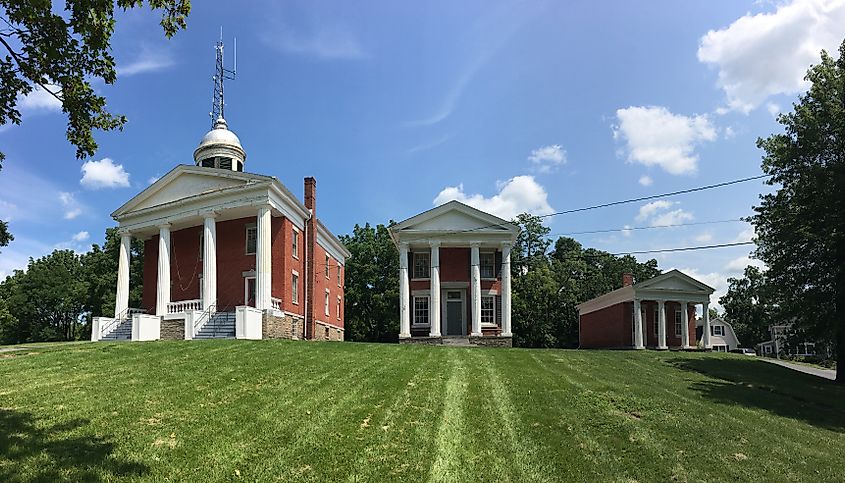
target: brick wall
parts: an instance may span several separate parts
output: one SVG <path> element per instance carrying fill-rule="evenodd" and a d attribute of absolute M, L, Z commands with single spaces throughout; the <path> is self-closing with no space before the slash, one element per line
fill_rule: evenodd
<path fill-rule="evenodd" d="M 632 346 L 632 328 L 631 324 L 632 306 L 631 302 L 617 304 L 594 312 L 581 315 L 579 321 L 580 347 L 585 348 L 619 348 Z"/>

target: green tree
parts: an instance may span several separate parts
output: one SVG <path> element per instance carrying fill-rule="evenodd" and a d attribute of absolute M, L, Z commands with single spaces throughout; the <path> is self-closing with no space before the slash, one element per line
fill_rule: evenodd
<path fill-rule="evenodd" d="M 551 229 L 543 225 L 542 218 L 524 212 L 511 222 L 519 227 L 519 232 L 511 253 L 511 266 L 515 275 L 523 274 L 536 266 L 547 262 L 546 253 L 551 242 L 547 237 Z"/>
<path fill-rule="evenodd" d="M 15 239 L 8 230 L 8 223 L 4 221 L 0 220 L 0 247 L 8 246 L 9 243 Z"/>
<path fill-rule="evenodd" d="M 49 255 L 36 259 L 30 259 L 26 271 L 17 271 L 3 283 L 0 289 L 0 298 L 4 299 L 5 309 L 14 316 L 1 321 L 7 325 L 1 331 L 6 342 L 15 343 L 21 342 L 71 340 L 78 338 L 80 334 L 81 321 L 86 293 L 86 284 L 83 280 L 82 273 L 81 257 L 70 250 L 56 250 Z"/>
<path fill-rule="evenodd" d="M 728 279 L 728 292 L 718 300 L 725 310 L 724 318 L 732 325 L 741 344 L 747 347 L 751 347 L 770 338 L 768 326 L 775 322 L 776 307 L 767 283 L 765 273 L 757 267 L 747 266 L 742 277 Z"/>
<path fill-rule="evenodd" d="M 19 99 L 38 88 L 59 100 L 68 119 L 66 137 L 76 148 L 76 157 L 81 159 L 95 154 L 97 147 L 93 131 L 123 129 L 126 117 L 108 112 L 106 98 L 96 92 L 92 85 L 97 79 L 112 85 L 117 77 L 114 59 L 111 54 L 111 38 L 114 31 L 116 7 L 123 10 L 141 7 L 145 2 L 141 0 L 124 0 L 92 2 L 85 0 L 65 0 L 64 5 L 65 12 L 61 12 L 48 0 L 0 0 L 0 51 L 6 50 L 0 57 L 0 126 L 10 123 L 21 124 L 21 114 L 18 108 Z M 191 9 L 190 0 L 147 0 L 149 8 L 162 11 L 160 24 L 167 38 L 186 26 L 185 20 Z M 12 240 L 5 222 L 0 222 L 0 248 Z M 0 170 L 5 156 L 0 151 Z"/>
<path fill-rule="evenodd" d="M 777 121 L 784 126 L 784 132 L 757 141 L 758 146 L 765 151 L 762 164 L 763 171 L 771 176 L 766 183 L 779 188 L 773 193 L 763 195 L 751 219 L 756 229 L 758 247 L 755 255 L 770 267 L 766 275 L 785 318 L 804 334 L 822 342 L 832 343 L 836 350 L 838 365 L 837 382 L 845 385 L 845 318 L 845 194 L 845 72 L 845 41 L 836 60 L 823 51 L 819 65 L 811 66 L 805 78 L 811 87 L 793 106 L 793 111 L 779 116 Z"/>
<path fill-rule="evenodd" d="M 111 316 L 114 310 L 119 259 L 120 237 L 116 228 L 107 228 L 105 236 L 105 241 L 102 247 L 96 244 L 86 253 L 81 258 L 83 276 L 87 285 L 87 289 L 84 310 L 87 323 L 81 337 L 90 335 L 90 323 L 93 316 Z M 143 262 L 144 242 L 139 239 L 133 238 L 130 256 L 130 285 L 129 307 L 140 307 L 143 290 Z"/>
<path fill-rule="evenodd" d="M 392 342 L 398 341 L 399 325 L 399 255 L 386 226 L 381 224 L 373 227 L 368 224 L 362 227 L 356 224 L 351 235 L 346 235 L 339 237 L 352 255 L 346 260 L 345 273 L 345 318 L 347 339 L 354 341 Z"/>

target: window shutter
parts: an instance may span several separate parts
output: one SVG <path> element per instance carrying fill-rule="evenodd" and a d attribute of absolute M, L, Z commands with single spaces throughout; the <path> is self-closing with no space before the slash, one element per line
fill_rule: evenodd
<path fill-rule="evenodd" d="M 495 253 L 495 273 L 497 278 L 501 278 L 503 260 L 502 253 L 501 251 L 497 250 Z"/>
<path fill-rule="evenodd" d="M 495 322 L 500 328 L 502 324 L 502 300 L 500 295 L 496 295 L 494 303 L 496 308 L 495 312 L 496 316 Z"/>

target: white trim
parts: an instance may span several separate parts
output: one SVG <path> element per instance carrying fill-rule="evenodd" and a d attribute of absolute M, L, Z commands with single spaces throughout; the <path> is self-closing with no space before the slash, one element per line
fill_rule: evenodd
<path fill-rule="evenodd" d="M 331 316 L 330 307 L 330 291 L 329 289 L 325 289 L 324 308 L 325 316 L 329 317 Z"/>
<path fill-rule="evenodd" d="M 259 241 L 258 240 L 258 229 L 256 223 L 246 223 L 245 226 L 245 238 L 244 255 L 256 255 Z M 249 246 L 249 231 L 254 229 L 255 233 L 255 251 L 251 252 L 248 252 Z"/>
<path fill-rule="evenodd" d="M 499 327 L 496 321 L 496 316 L 497 312 L 496 307 L 496 295 L 490 294 L 486 294 L 482 293 L 481 298 L 481 310 L 480 317 L 483 316 L 483 304 L 484 298 L 493 298 L 492 308 L 493 312 L 493 323 L 481 321 L 481 326 L 491 328 L 495 327 Z"/>
<path fill-rule="evenodd" d="M 430 328 L 431 324 L 431 297 L 429 293 L 424 294 L 426 295 L 412 295 L 412 299 L 411 328 Z M 416 299 L 427 299 L 427 316 L 428 322 L 424 323 L 416 323 Z"/>
<path fill-rule="evenodd" d="M 256 308 L 248 305 L 249 300 L 248 295 L 249 279 L 255 280 L 255 289 L 256 297 L 254 302 L 257 306 L 258 302 L 257 298 L 258 294 L 257 277 L 254 275 L 250 276 L 244 276 L 244 299 L 243 305 L 246 306 Z"/>
<path fill-rule="evenodd" d="M 298 282 L 300 277 L 298 272 L 295 270 L 291 270 L 291 303 L 295 305 L 299 305 L 299 286 Z M 296 278 L 295 282 L 293 279 L 294 275 Z M 294 289 L 296 289 L 296 293 L 294 295 Z"/>
<path fill-rule="evenodd" d="M 299 255 L 298 257 L 301 231 L 292 226 L 292 230 L 291 231 L 292 235 L 291 239 L 292 257 L 294 259 L 299 260 Z M 294 238 L 297 241 L 294 245 Z M 294 251 L 294 246 L 296 248 Z"/>

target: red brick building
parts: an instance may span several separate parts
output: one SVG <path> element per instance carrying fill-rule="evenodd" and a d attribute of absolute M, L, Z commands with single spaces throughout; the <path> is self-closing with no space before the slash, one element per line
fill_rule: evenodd
<path fill-rule="evenodd" d="M 262 338 L 275 337 L 344 340 L 344 265 L 349 252 L 316 216 L 316 179 L 304 178 L 304 201 L 299 200 L 275 177 L 242 172 L 246 156 L 238 139 L 221 117 L 194 152 L 195 166 L 179 165 L 111 214 L 119 224 L 121 244 L 115 317 L 98 317 L 91 338 L 130 338 L 134 340 L 219 337 Z M 133 237 L 144 239 L 144 273 L 142 307 L 128 308 L 129 246 Z"/>
<path fill-rule="evenodd" d="M 389 229 L 400 254 L 400 343 L 415 342 L 433 344 L 466 340 L 466 344 L 505 346 L 511 346 L 511 288 L 510 251 L 519 229 L 509 222 L 456 201 L 451 201 L 399 223 Z"/>
<path fill-rule="evenodd" d="M 579 339 L 581 348 L 617 348 L 692 349 L 695 342 L 696 326 L 696 305 L 702 305 L 704 324 L 701 349 L 710 349 L 709 298 L 714 289 L 676 269 L 635 284 L 631 274 L 623 275 L 623 287 L 578 305 L 579 317 Z"/>

